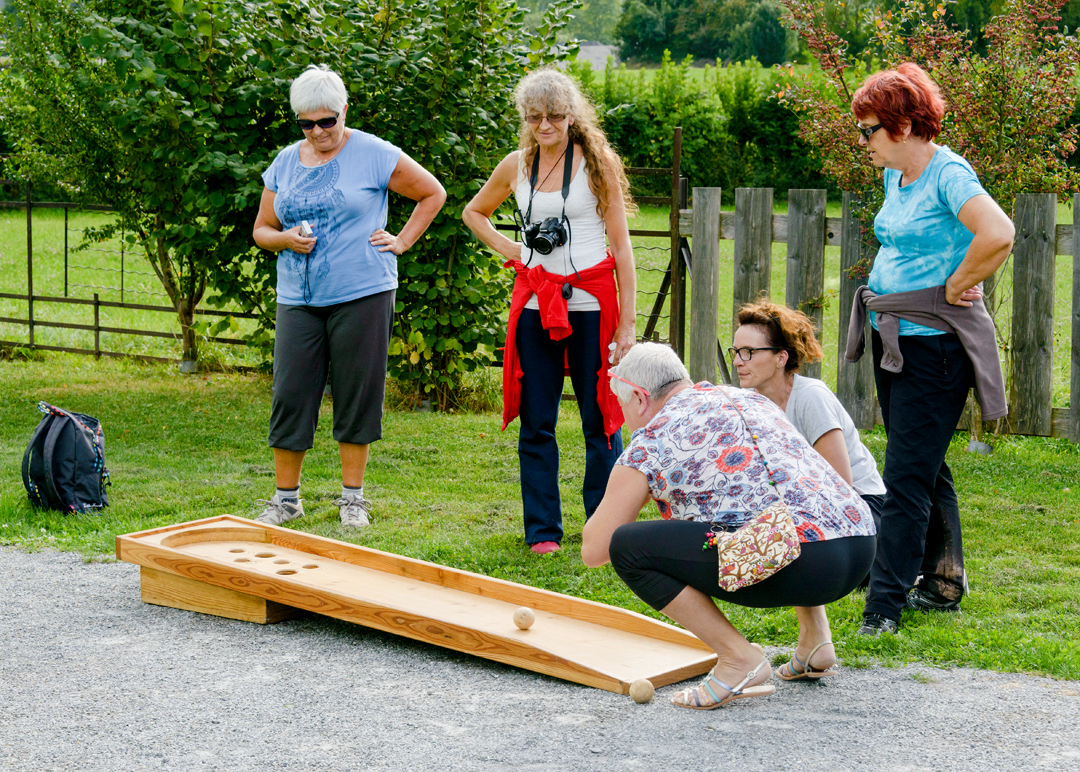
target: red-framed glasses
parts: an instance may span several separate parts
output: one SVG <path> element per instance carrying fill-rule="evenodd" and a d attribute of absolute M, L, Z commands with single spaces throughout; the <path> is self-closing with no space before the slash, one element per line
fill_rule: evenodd
<path fill-rule="evenodd" d="M 629 385 L 633 388 L 642 392 L 646 396 L 651 398 L 651 393 L 643 387 L 618 375 L 612 370 L 609 369 L 608 374 L 609 378 L 613 378 Z"/>

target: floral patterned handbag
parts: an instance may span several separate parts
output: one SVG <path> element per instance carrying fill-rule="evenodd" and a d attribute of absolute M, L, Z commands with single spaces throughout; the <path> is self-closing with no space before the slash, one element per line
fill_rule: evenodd
<path fill-rule="evenodd" d="M 786 504 L 781 500 L 762 511 L 731 533 L 710 531 L 703 549 L 713 546 L 717 547 L 719 563 L 719 585 L 721 589 L 732 592 L 757 583 L 776 573 L 801 555 L 801 543 L 793 520 Z M 756 436 L 736 403 L 728 397 L 746 426 L 755 449 L 760 457 L 770 478 L 772 474 L 764 455 L 758 447 Z M 770 479 L 769 484 L 775 486 L 775 482 Z"/>

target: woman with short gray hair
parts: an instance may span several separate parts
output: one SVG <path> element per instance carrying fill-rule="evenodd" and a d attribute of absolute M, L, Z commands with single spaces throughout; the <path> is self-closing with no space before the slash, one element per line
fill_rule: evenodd
<path fill-rule="evenodd" d="M 334 436 L 339 444 L 343 484 L 342 496 L 335 501 L 343 527 L 368 526 L 369 504 L 362 492 L 370 442 L 380 439 L 388 347 L 398 273 L 397 258 L 420 238 L 444 203 L 446 195 L 438 180 L 397 147 L 371 134 L 345 127 L 348 93 L 340 76 L 325 66 L 310 65 L 290 86 L 290 103 L 304 138 L 281 151 L 263 176 L 265 186 L 252 233 L 258 246 L 277 253 L 277 306 L 272 409 L 268 442 L 274 452 L 277 491 L 257 519 L 276 526 L 305 514 L 298 490 L 304 455 L 312 446 L 328 372 L 334 398 Z M 408 221 L 397 235 L 386 231 L 389 190 L 418 202 Z"/>
<path fill-rule="evenodd" d="M 611 474 L 604 499 L 583 530 L 582 559 L 588 567 L 611 563 L 619 577 L 642 599 L 686 628 L 717 652 L 717 665 L 700 685 L 678 692 L 671 701 L 680 708 L 713 709 L 739 699 L 771 694 L 770 667 L 761 650 L 740 634 L 711 600 L 716 597 L 749 608 L 795 607 L 800 636 L 791 663 L 776 673 L 782 680 L 808 680 L 834 675 L 835 656 L 825 606 L 853 590 L 872 565 L 875 547 L 875 526 L 868 506 L 826 461 L 796 432 L 777 405 L 753 391 L 703 383 L 694 385 L 672 349 L 653 343 L 636 344 L 610 373 L 612 387 L 632 435 Z M 731 591 L 719 586 L 718 538 L 781 501 L 786 505 L 800 540 L 800 556 L 769 577 Z M 649 499 L 656 501 L 662 520 L 636 522 Z"/>

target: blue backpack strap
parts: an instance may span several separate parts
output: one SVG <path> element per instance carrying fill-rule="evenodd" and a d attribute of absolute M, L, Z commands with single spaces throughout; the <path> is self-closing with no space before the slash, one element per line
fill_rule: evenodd
<path fill-rule="evenodd" d="M 57 420 L 52 421 L 44 444 L 43 457 L 46 486 L 46 495 L 50 500 L 52 507 L 66 513 L 74 511 L 74 507 L 63 500 L 56 485 L 53 472 L 53 457 L 56 444 L 65 425 L 64 416 L 59 416 Z"/>
<path fill-rule="evenodd" d="M 36 427 L 25 452 L 22 463 L 22 478 L 30 500 L 34 504 L 48 509 L 49 504 L 42 491 L 33 482 L 30 475 L 31 460 L 39 439 L 54 422 L 49 414 L 46 414 Z"/>

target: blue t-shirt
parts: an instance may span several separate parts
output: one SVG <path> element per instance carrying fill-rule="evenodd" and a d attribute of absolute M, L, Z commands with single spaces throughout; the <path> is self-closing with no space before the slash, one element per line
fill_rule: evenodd
<path fill-rule="evenodd" d="M 886 199 L 874 222 L 875 233 L 881 246 L 869 277 L 869 288 L 878 294 L 918 290 L 943 285 L 961 263 L 974 236 L 958 219 L 959 210 L 974 196 L 987 194 L 967 160 L 945 147 L 940 147 L 919 177 L 909 185 L 900 188 L 901 171 L 885 168 L 884 180 Z M 900 319 L 899 335 L 937 335 L 943 332 Z M 876 329 L 876 315 L 871 311 L 871 321 Z"/>
<path fill-rule="evenodd" d="M 277 301 L 287 305 L 329 306 L 397 288 L 397 256 L 390 251 L 381 252 L 368 242 L 372 232 L 386 226 L 388 209 L 388 185 L 401 153 L 400 149 L 382 139 L 358 130 L 352 130 L 342 150 L 328 163 L 313 168 L 300 163 L 299 141 L 280 152 L 262 176 L 265 186 L 276 193 L 274 210 L 285 231 L 307 220 L 317 238 L 315 248 L 307 256 L 287 249 L 278 254 Z"/>

